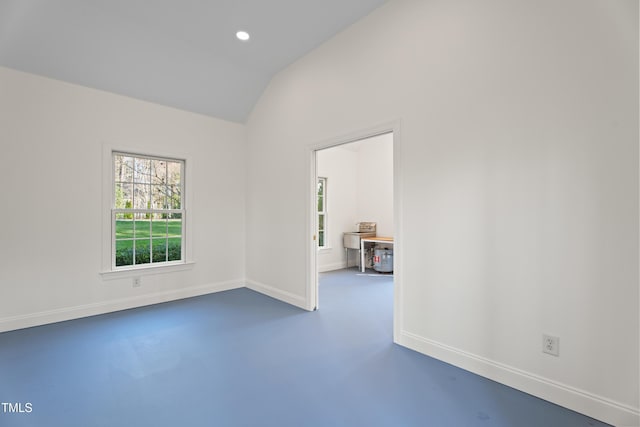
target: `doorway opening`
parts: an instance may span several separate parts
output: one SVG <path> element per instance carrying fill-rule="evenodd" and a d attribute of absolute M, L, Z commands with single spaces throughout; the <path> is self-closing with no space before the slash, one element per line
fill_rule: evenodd
<path fill-rule="evenodd" d="M 311 146 L 310 178 L 311 200 L 309 212 L 311 230 L 313 235 L 309 260 L 309 300 L 311 309 L 320 309 L 320 279 L 332 282 L 338 277 L 344 282 L 357 283 L 382 282 L 391 283 L 393 299 L 394 336 L 396 336 L 400 292 L 401 254 L 399 243 L 401 239 L 399 226 L 400 200 L 398 190 L 398 126 L 394 124 L 346 138 L 339 138 Z"/>

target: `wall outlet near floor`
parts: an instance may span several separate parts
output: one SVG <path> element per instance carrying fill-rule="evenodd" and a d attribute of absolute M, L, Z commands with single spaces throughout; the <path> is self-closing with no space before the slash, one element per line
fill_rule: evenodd
<path fill-rule="evenodd" d="M 133 287 L 140 287 L 141 285 L 141 278 L 139 277 L 134 277 L 133 280 Z"/>
<path fill-rule="evenodd" d="M 542 352 L 558 357 L 559 355 L 559 337 L 543 334 L 543 347 Z"/>

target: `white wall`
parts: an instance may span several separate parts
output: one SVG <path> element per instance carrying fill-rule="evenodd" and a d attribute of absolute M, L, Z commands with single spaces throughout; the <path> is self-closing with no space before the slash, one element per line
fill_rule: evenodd
<path fill-rule="evenodd" d="M 130 307 L 244 285 L 244 241 L 245 131 L 244 126 L 14 71 L 0 67 L 0 135 L 3 183 L 0 204 L 2 226 L 0 252 L 0 331 Z M 103 244 L 102 223 L 103 144 L 160 154 L 165 153 L 188 157 L 192 181 L 186 183 L 192 205 L 187 207 L 187 226 L 193 229 L 193 266 L 184 271 L 142 276 L 142 287 L 133 289 L 131 277 L 105 281 L 100 274 Z"/>
<path fill-rule="evenodd" d="M 357 172 L 358 176 L 357 207 L 357 218 L 361 221 L 371 221 L 376 222 L 378 236 L 393 237 L 393 135 L 389 133 L 370 138 L 355 143 L 357 148 Z"/>
<path fill-rule="evenodd" d="M 317 155 L 318 176 L 327 178 L 327 194 L 328 248 L 318 250 L 318 268 L 319 272 L 339 269 L 346 267 L 346 256 L 342 240 L 343 232 L 357 230 L 355 225 L 358 221 L 357 212 L 358 177 L 357 172 L 357 152 L 344 147 L 336 147 L 319 151 Z M 355 265 L 356 255 L 353 251 L 350 255 L 350 264 Z"/>
<path fill-rule="evenodd" d="M 273 78 L 248 121 L 247 276 L 257 288 L 303 306 L 310 289 L 307 273 L 309 146 L 395 120 L 401 122 L 401 133 L 393 138 L 400 151 L 401 215 L 401 286 L 399 343 L 603 420 L 622 425 L 638 424 L 638 342 L 638 4 L 636 0 L 488 0 L 481 2 L 471 0 L 391 1 Z M 541 353 L 542 333 L 560 336 L 560 358 Z M 269 245 L 279 252 L 278 259 L 265 259 L 260 252 Z"/>

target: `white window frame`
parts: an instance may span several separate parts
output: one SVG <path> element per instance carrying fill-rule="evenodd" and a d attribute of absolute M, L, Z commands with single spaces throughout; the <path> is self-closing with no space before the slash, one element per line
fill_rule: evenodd
<path fill-rule="evenodd" d="M 116 182 L 115 175 L 112 181 L 111 227 L 112 245 L 112 270 L 135 269 L 142 268 L 150 264 L 161 265 L 165 265 L 180 264 L 184 263 L 185 253 L 184 240 L 184 227 L 186 223 L 186 212 L 184 208 L 184 179 L 185 161 L 180 159 L 143 155 L 126 152 L 113 152 L 112 153 L 112 170 L 115 165 L 115 160 L 116 156 L 124 156 L 136 159 L 152 160 L 179 163 L 180 165 L 180 209 L 122 208 L 116 208 L 115 205 Z M 155 262 L 153 260 L 153 238 L 149 237 L 151 255 L 148 263 L 140 264 L 135 264 L 136 257 L 135 248 L 135 244 L 133 251 L 133 265 L 116 266 L 116 226 L 118 214 L 132 214 L 134 218 L 134 230 L 135 228 L 135 216 L 138 214 L 150 215 L 159 214 L 180 214 L 182 223 L 180 236 L 181 242 L 181 249 L 180 260 Z M 170 236 L 167 233 L 166 238 Z"/>
<path fill-rule="evenodd" d="M 102 219 L 102 266 L 99 272 L 104 280 L 110 280 L 126 277 L 130 277 L 191 269 L 195 263 L 193 258 L 191 221 L 188 207 L 192 205 L 192 191 L 190 191 L 193 159 L 185 153 L 178 152 L 156 151 L 152 152 L 135 146 L 120 147 L 105 143 L 103 147 L 102 160 L 103 179 L 102 192 Z M 130 156 L 182 162 L 180 183 L 182 198 L 181 209 L 172 210 L 144 209 L 124 209 L 127 213 L 131 211 L 139 211 L 143 213 L 167 213 L 174 212 L 182 214 L 182 232 L 181 259 L 177 261 L 168 261 L 115 267 L 115 223 L 116 213 L 121 213 L 123 209 L 115 209 L 115 180 L 113 162 L 113 154 L 125 154 Z"/>
<path fill-rule="evenodd" d="M 319 250 L 329 248 L 328 240 L 327 201 L 328 200 L 327 195 L 327 181 L 328 181 L 326 177 L 318 177 L 318 182 L 323 181 L 323 201 L 322 205 L 323 209 L 322 211 L 317 211 L 317 228 L 316 233 L 318 237 L 318 244 L 317 246 Z M 321 214 L 323 217 L 323 223 L 324 227 L 322 231 L 323 231 L 323 246 L 320 245 L 320 218 Z M 316 186 L 316 211 L 317 207 L 318 192 Z"/>

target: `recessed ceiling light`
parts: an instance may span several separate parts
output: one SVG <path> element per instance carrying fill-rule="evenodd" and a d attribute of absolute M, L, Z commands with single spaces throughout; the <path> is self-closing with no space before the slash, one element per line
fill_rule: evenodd
<path fill-rule="evenodd" d="M 248 41 L 250 38 L 250 34 L 245 31 L 238 31 L 236 34 L 236 36 L 239 40 L 244 41 Z"/>

